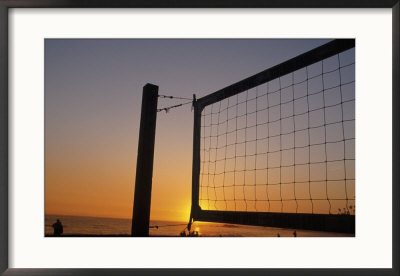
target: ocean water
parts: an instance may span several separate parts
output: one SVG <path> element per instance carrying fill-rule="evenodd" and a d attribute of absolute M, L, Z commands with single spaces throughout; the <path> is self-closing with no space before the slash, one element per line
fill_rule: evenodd
<path fill-rule="evenodd" d="M 87 217 L 58 215 L 45 215 L 45 236 L 53 236 L 53 230 L 52 225 L 59 218 L 63 225 L 63 236 L 130 236 L 131 230 L 131 219 L 126 219 Z M 269 227 L 240 225 L 220 223 L 196 222 L 192 226 L 192 230 L 197 231 L 200 237 L 277 237 L 278 233 L 282 237 L 293 237 L 294 229 L 288 229 Z M 178 237 L 181 231 L 185 229 L 187 223 L 183 222 L 169 221 L 151 221 L 150 236 L 156 237 L 169 236 L 174 236 Z M 297 237 L 332 237 L 355 236 L 346 234 L 325 232 L 302 230 L 296 230 Z"/>

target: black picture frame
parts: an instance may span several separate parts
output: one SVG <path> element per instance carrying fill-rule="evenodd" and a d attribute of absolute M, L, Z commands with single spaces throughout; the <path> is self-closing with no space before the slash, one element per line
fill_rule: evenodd
<path fill-rule="evenodd" d="M 368 0 L 364 1 L 352 0 L 260 0 L 194 0 L 190 1 L 178 0 L 171 1 L 157 0 L 135 0 L 131 1 L 117 0 L 0 0 L 0 274 L 5 275 L 193 275 L 327 275 L 400 275 L 399 262 L 399 220 L 400 216 L 399 207 L 399 142 L 400 138 L 399 127 L 400 122 L 399 113 L 399 29 L 400 21 L 399 16 L 400 4 L 399 0 Z M 9 157 L 8 152 L 8 66 L 8 14 L 10 8 L 392 8 L 392 45 L 393 49 L 392 58 L 393 71 L 392 112 L 392 169 L 392 258 L 393 262 L 391 269 L 268 269 L 232 269 L 228 268 L 212 269 L 117 269 L 51 269 L 43 268 L 29 269 L 9 268 L 8 259 L 9 250 L 8 243 L 8 161 Z M 370 247 L 371 255 L 374 249 Z"/>

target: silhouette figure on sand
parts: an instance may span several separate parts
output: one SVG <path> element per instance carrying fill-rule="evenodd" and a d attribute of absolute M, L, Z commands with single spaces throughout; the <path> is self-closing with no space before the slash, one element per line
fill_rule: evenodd
<path fill-rule="evenodd" d="M 54 236 L 61 236 L 61 235 L 63 232 L 63 226 L 60 220 L 58 218 L 56 222 L 56 224 L 55 222 L 52 226 L 54 230 Z"/>

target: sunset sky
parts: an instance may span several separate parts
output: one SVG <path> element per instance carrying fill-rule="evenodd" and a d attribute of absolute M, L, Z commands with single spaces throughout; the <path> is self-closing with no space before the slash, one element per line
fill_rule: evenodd
<path fill-rule="evenodd" d="M 330 40 L 258 40 L 239 39 L 235 40 L 125 39 L 45 39 L 45 214 L 52 214 L 128 218 L 132 216 L 142 88 L 148 82 L 159 86 L 159 94 L 191 98 L 193 93 L 199 98 L 323 44 Z M 189 105 L 166 112 L 158 112 L 154 160 L 151 214 L 151 220 L 187 221 L 189 217 L 191 197 L 193 114 Z M 159 108 L 177 104 L 182 101 L 160 98 L 158 102 Z"/>

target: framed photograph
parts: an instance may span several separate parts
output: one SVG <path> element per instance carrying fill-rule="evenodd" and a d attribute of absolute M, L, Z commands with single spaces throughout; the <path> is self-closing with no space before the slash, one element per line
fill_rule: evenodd
<path fill-rule="evenodd" d="M 0 274 L 5 275 L 184 275 L 189 274 L 270 275 L 337 275 L 399 275 L 399 238 L 398 147 L 399 1 L 373 1 L 363 4 L 354 1 L 313 3 L 243 1 L 214 3 L 201 2 L 164 4 L 160 2 L 90 1 L 0 1 L 1 152 Z"/>

